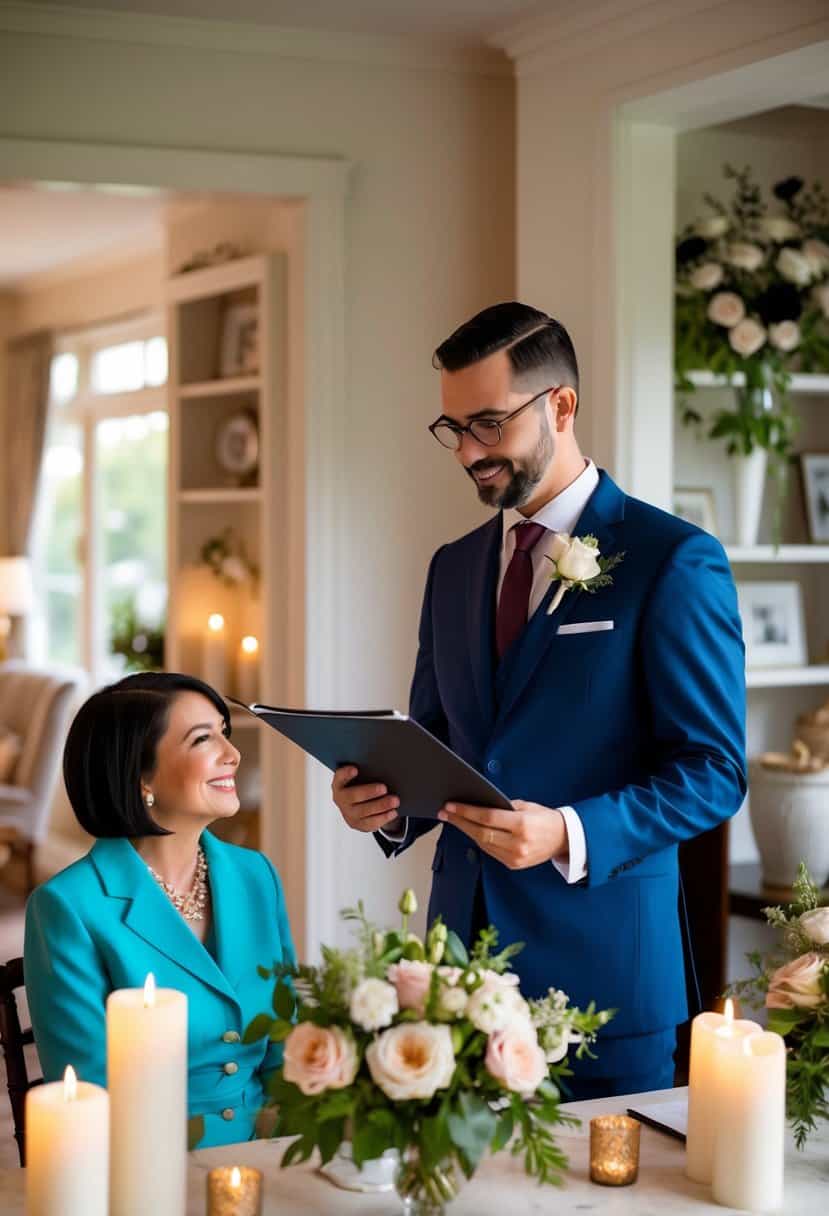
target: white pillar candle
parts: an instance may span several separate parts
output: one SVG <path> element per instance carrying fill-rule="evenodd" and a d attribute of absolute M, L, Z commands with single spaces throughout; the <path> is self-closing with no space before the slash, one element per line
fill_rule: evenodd
<path fill-rule="evenodd" d="M 760 1213 L 777 1211 L 782 1206 L 785 1123 L 786 1055 L 784 1040 L 777 1034 L 764 1032 L 741 1039 L 733 1039 L 718 1045 L 721 1083 L 715 1120 L 712 1181 L 713 1199 L 723 1206 Z"/>
<path fill-rule="evenodd" d="M 227 681 L 227 641 L 224 617 L 218 613 L 211 613 L 207 621 L 207 629 L 203 639 L 202 676 L 205 682 L 221 694 L 226 691 Z"/>
<path fill-rule="evenodd" d="M 707 1012 L 697 1015 L 692 1021 L 689 1076 L 688 1117 L 686 1148 L 686 1176 L 695 1181 L 710 1183 L 712 1176 L 712 1161 L 714 1130 L 714 1116 L 718 1101 L 720 1085 L 718 1044 L 722 1041 L 740 1040 L 763 1031 L 759 1024 L 750 1020 L 733 1020 L 733 1002 L 727 1000 L 724 1014 Z"/>
<path fill-rule="evenodd" d="M 187 996 L 175 990 L 157 989 L 150 974 L 144 988 L 115 990 L 107 999 L 107 1063 L 111 1113 L 111 1216 L 181 1216 L 186 1206 L 187 1137 Z"/>
<path fill-rule="evenodd" d="M 249 705 L 256 702 L 258 698 L 259 670 L 259 644 L 257 638 L 252 635 L 248 635 L 242 638 L 237 658 L 236 675 L 237 696 L 239 700 Z"/>
<path fill-rule="evenodd" d="M 26 1216 L 107 1216 L 109 1196 L 109 1100 L 107 1092 L 99 1086 L 77 1081 L 73 1068 L 67 1067 L 63 1081 L 46 1084 L 28 1090 L 25 1103 L 26 1149 Z"/>

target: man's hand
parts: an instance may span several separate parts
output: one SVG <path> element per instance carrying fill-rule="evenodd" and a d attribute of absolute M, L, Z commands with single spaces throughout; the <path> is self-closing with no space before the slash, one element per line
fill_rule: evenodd
<path fill-rule="evenodd" d="M 332 797 L 348 826 L 361 832 L 373 832 L 390 825 L 399 818 L 395 812 L 400 803 L 397 797 L 388 794 L 386 786 L 378 784 L 352 786 L 347 784 L 358 775 L 358 768 L 351 766 L 344 766 L 336 770 L 332 782 Z"/>
<path fill-rule="evenodd" d="M 446 804 L 438 815 L 439 819 L 453 825 L 476 841 L 482 850 L 512 870 L 528 868 L 553 860 L 566 861 L 568 854 L 568 839 L 564 817 L 560 811 L 534 803 L 517 800 L 512 803 L 514 811 L 497 810 L 452 803 Z"/>

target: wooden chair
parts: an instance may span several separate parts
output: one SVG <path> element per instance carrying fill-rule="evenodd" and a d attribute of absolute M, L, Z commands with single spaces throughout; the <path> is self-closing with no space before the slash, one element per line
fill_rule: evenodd
<path fill-rule="evenodd" d="M 7 1073 L 7 1085 L 13 1117 L 15 1138 L 17 1142 L 21 1167 L 25 1165 L 25 1099 L 28 1089 L 43 1082 L 42 1078 L 31 1080 L 28 1075 L 25 1046 L 35 1043 L 32 1028 L 22 1029 L 20 1022 L 15 992 L 24 986 L 23 958 L 15 958 L 0 967 L 0 1044 L 3 1050 Z"/>

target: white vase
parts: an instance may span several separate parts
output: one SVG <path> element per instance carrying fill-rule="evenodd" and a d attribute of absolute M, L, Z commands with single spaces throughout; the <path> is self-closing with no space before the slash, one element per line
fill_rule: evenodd
<path fill-rule="evenodd" d="M 803 860 L 817 886 L 824 886 L 829 875 L 829 768 L 816 772 L 789 772 L 768 770 L 756 760 L 750 764 L 749 810 L 754 835 L 761 857 L 763 883 L 770 887 L 790 888 L 797 874 L 799 863 Z"/>
<path fill-rule="evenodd" d="M 764 448 L 755 447 L 750 456 L 733 456 L 734 466 L 736 541 L 739 546 L 754 546 L 757 541 L 765 484 L 768 454 Z"/>

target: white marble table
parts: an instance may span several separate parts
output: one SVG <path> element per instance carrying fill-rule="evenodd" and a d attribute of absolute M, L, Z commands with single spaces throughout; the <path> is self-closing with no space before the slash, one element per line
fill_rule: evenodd
<path fill-rule="evenodd" d="M 610 1216 L 724 1216 L 737 1211 L 714 1205 L 708 1188 L 688 1181 L 684 1175 L 684 1146 L 679 1140 L 642 1126 L 639 1180 L 632 1186 L 616 1189 L 591 1184 L 588 1173 L 589 1119 L 599 1113 L 624 1113 L 628 1105 L 676 1100 L 684 1091 L 669 1090 L 643 1095 L 572 1104 L 568 1109 L 582 1120 L 581 1129 L 561 1129 L 558 1136 L 571 1161 L 564 1188 L 539 1187 L 524 1175 L 521 1163 L 506 1153 L 486 1160 L 449 1209 L 453 1216 L 503 1216 L 505 1211 L 517 1214 L 550 1213 L 561 1216 L 578 1213 L 606 1213 Z M 401 1210 L 395 1194 L 363 1195 L 337 1189 L 307 1165 L 280 1170 L 279 1163 L 285 1142 L 259 1141 L 198 1151 L 191 1155 L 187 1216 L 205 1216 L 206 1172 L 215 1165 L 254 1165 L 265 1175 L 263 1216 L 299 1216 L 358 1213 L 362 1216 L 395 1216 Z M 798 1216 L 825 1211 L 829 1189 L 829 1128 L 824 1127 L 801 1154 L 788 1142 L 783 1213 Z M 0 1169 L 0 1211 L 5 1216 L 24 1216 L 24 1175 L 22 1170 Z"/>

